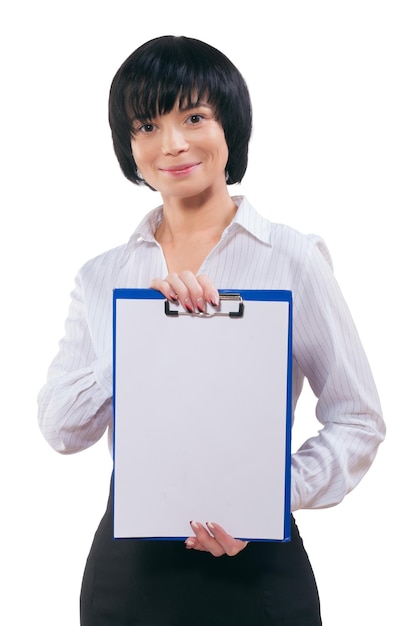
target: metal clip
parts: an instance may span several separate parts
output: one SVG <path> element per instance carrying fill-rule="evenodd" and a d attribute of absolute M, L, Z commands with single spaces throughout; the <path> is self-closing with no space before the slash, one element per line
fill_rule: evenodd
<path fill-rule="evenodd" d="M 224 317 L 239 318 L 243 317 L 244 305 L 241 295 L 237 293 L 222 293 L 218 296 L 220 300 L 219 309 L 223 303 L 237 303 L 237 310 L 229 310 L 227 311 L 215 310 L 208 312 L 188 312 L 176 309 L 171 309 L 171 303 L 169 300 L 165 300 L 164 305 L 166 315 L 171 317 L 186 316 L 191 316 L 203 318 L 218 317 Z"/>

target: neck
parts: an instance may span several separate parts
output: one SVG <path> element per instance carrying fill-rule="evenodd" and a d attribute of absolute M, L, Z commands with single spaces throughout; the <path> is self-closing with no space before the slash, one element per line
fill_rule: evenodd
<path fill-rule="evenodd" d="M 223 231 L 231 222 L 236 212 L 236 207 L 226 188 L 225 193 L 219 194 L 214 197 L 182 198 L 163 198 L 163 215 L 161 223 L 156 233 L 156 239 L 161 243 L 172 242 L 203 233 L 212 233 L 212 236 L 220 236 Z"/>

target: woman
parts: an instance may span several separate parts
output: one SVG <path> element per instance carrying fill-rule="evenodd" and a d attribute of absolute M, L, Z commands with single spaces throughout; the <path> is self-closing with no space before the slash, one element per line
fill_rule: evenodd
<path fill-rule="evenodd" d="M 293 292 L 293 408 L 298 400 L 305 376 L 318 399 L 316 414 L 323 429 L 292 455 L 291 510 L 335 506 L 357 484 L 371 464 L 385 433 L 379 400 L 365 354 L 331 269 L 327 248 L 318 237 L 304 236 L 288 227 L 271 223 L 256 213 L 245 197 L 230 197 L 226 185 L 242 181 L 246 168 L 251 125 L 251 106 L 246 84 L 237 69 L 222 53 L 200 41 L 183 37 L 162 37 L 145 43 L 124 62 L 114 77 L 110 93 L 109 116 L 115 151 L 124 175 L 131 181 L 159 191 L 163 204 L 144 218 L 127 244 L 103 254 L 85 264 L 79 272 L 60 349 L 49 370 L 47 383 L 39 394 L 39 418 L 42 431 L 52 446 L 61 453 L 74 453 L 96 443 L 106 430 L 112 447 L 112 289 L 150 286 L 190 311 L 204 311 L 208 303 L 218 305 L 218 288 L 261 289 L 285 289 Z M 81 626 L 137 626 L 272 625 L 317 626 L 321 624 L 319 600 L 313 573 L 293 518 L 291 543 L 248 543 L 235 539 L 216 524 L 192 521 L 190 535 L 183 546 L 179 541 L 112 540 L 112 496 L 95 536 L 85 571 L 81 595 Z"/>

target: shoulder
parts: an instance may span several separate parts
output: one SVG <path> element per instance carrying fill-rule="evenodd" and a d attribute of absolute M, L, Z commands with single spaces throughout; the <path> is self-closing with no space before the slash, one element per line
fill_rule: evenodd
<path fill-rule="evenodd" d="M 116 274 L 124 267 L 133 251 L 136 249 L 139 241 L 153 241 L 156 226 L 161 218 L 162 207 L 157 207 L 146 214 L 129 238 L 127 242 L 97 255 L 86 262 L 84 264 L 79 271 L 80 276 L 86 280 L 93 278 L 99 275 L 108 279 Z"/>
<path fill-rule="evenodd" d="M 127 250 L 128 244 L 124 244 L 101 253 L 85 262 L 82 266 L 79 271 L 80 276 L 84 279 L 87 279 L 100 273 L 111 273 L 122 265 L 125 254 Z"/>
<path fill-rule="evenodd" d="M 281 223 L 272 221 L 261 214 L 253 207 L 245 196 L 235 196 L 234 200 L 239 209 L 235 221 L 259 240 L 284 254 L 300 259 L 301 261 L 310 255 L 320 254 L 331 266 L 331 257 L 328 249 L 322 237 L 315 234 L 305 234 L 288 225 Z"/>
<path fill-rule="evenodd" d="M 305 234 L 288 225 L 270 220 L 256 211 L 245 196 L 237 196 L 233 198 L 238 208 L 235 220 L 248 234 L 255 238 L 261 243 L 265 253 L 269 249 L 272 260 L 279 264 L 284 264 L 286 271 L 293 275 L 298 275 L 312 267 L 323 264 L 332 271 L 331 255 L 323 238 L 315 234 Z"/>
<path fill-rule="evenodd" d="M 303 264 L 308 265 L 317 262 L 325 262 L 332 270 L 333 267 L 331 255 L 326 243 L 322 237 L 316 234 L 305 234 L 289 226 L 282 224 L 271 223 L 271 243 L 275 246 L 279 246 L 282 252 Z"/>

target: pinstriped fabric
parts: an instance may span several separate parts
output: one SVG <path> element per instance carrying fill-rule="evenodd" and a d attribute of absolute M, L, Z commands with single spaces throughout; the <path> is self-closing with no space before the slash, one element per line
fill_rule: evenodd
<path fill-rule="evenodd" d="M 293 292 L 294 306 L 293 369 L 293 404 L 294 408 L 306 376 L 317 398 L 316 416 L 323 427 L 318 435 L 308 440 L 292 456 L 292 510 L 331 506 L 339 502 L 360 480 L 371 464 L 385 432 L 377 390 L 356 329 L 332 271 L 329 253 L 320 237 L 303 235 L 286 226 L 271 223 L 256 212 L 245 198 L 236 196 L 235 201 L 239 208 L 232 223 L 225 230 L 221 239 L 202 264 L 199 272 L 209 275 L 219 289 L 288 289 Z M 112 440 L 112 292 L 114 288 L 147 288 L 154 277 L 165 277 L 167 270 L 163 253 L 153 234 L 161 216 L 161 207 L 146 216 L 128 242 L 87 262 L 77 275 L 63 338 L 58 352 L 49 369 L 47 382 L 39 394 L 39 424 L 44 435 L 53 448 L 62 453 L 73 453 L 92 445 L 108 430 L 110 445 Z"/>

